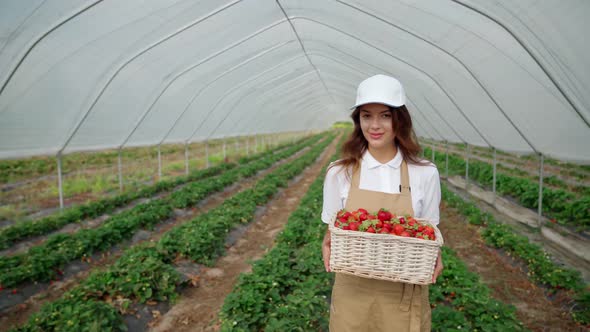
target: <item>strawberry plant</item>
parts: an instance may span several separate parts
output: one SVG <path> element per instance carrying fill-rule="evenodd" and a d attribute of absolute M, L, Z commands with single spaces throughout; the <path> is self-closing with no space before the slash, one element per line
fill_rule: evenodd
<path fill-rule="evenodd" d="M 198 216 L 190 222 L 176 227 L 164 235 L 156 245 L 141 245 L 128 249 L 116 263 L 104 272 L 95 272 L 83 283 L 63 296 L 58 302 L 68 298 L 81 304 L 94 299 L 111 299 L 116 296 L 143 302 L 151 300 L 172 300 L 176 297 L 175 286 L 178 282 L 178 275 L 171 266 L 172 260 L 181 256 L 194 257 L 200 263 L 211 263 L 213 259 L 222 253 L 224 240 L 230 228 L 241 222 L 247 222 L 253 218 L 256 205 L 266 203 L 280 184 L 287 184 L 286 180 L 295 176 L 316 160 L 323 149 L 331 142 L 327 139 L 306 153 L 292 162 L 280 166 L 255 184 L 254 189 L 244 191 L 227 200 L 220 206 Z M 56 319 L 66 314 L 49 302 L 43 308 L 47 314 L 31 319 L 21 330 L 28 331 L 38 325 L 53 326 L 59 323 Z M 88 319 L 79 325 L 79 331 L 92 329 L 93 320 Z M 210 226 L 201 228 L 201 232 L 185 234 L 185 232 L 201 224 Z M 179 245 L 175 245 L 175 241 L 184 241 Z M 190 250 L 184 246 L 192 245 Z M 214 226 L 216 231 L 210 231 Z M 193 241 L 196 245 L 192 246 Z"/>
<path fill-rule="evenodd" d="M 570 290 L 577 303 L 572 311 L 572 315 L 576 321 L 586 325 L 590 323 L 590 293 L 579 272 L 554 263 L 549 255 L 539 246 L 530 242 L 527 237 L 517 234 L 510 226 L 498 223 L 490 213 L 483 213 L 471 202 L 464 201 L 457 195 L 449 191 L 445 184 L 441 185 L 443 200 L 451 207 L 456 208 L 470 220 L 480 218 L 479 222 L 473 223 L 485 225 L 480 233 L 488 245 L 506 250 L 514 257 L 521 259 L 528 266 L 528 274 L 532 280 L 547 286 L 555 290 L 562 289 Z"/>

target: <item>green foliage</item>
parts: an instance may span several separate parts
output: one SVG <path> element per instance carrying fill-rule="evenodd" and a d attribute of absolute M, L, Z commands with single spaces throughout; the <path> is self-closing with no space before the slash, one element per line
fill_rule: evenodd
<path fill-rule="evenodd" d="M 48 313 L 30 320 L 22 329 L 28 331 L 36 326 L 59 326 L 65 315 L 60 306 L 53 305 L 70 298 L 74 308 L 88 299 L 118 296 L 127 297 L 142 302 L 150 300 L 172 300 L 176 298 L 175 288 L 180 278 L 171 265 L 173 259 L 184 256 L 195 259 L 200 263 L 210 263 L 222 252 L 224 240 L 232 226 L 252 220 L 256 209 L 256 204 L 265 204 L 271 195 L 269 191 L 276 192 L 278 186 L 286 184 L 287 180 L 302 172 L 306 167 L 313 163 L 330 142 L 330 136 L 324 142 L 317 144 L 304 154 L 292 162 L 280 166 L 257 183 L 255 188 L 264 187 L 264 193 L 259 194 L 253 190 L 242 192 L 225 201 L 222 205 L 198 216 L 189 222 L 176 227 L 165 234 L 156 245 L 140 245 L 127 250 L 117 262 L 106 271 L 94 273 L 83 283 L 56 302 L 45 304 L 41 311 Z M 85 330 L 92 319 L 85 316 L 80 325 L 80 331 Z M 202 232 L 189 232 L 193 229 L 200 229 Z M 280 158 L 280 153 L 269 158 Z M 112 322 L 111 327 L 120 325 Z M 101 303 L 105 308 L 110 306 Z M 115 318 L 120 319 L 115 313 Z M 276 187 L 272 188 L 273 183 Z"/>
<path fill-rule="evenodd" d="M 480 233 L 488 245 L 505 250 L 512 255 L 522 260 L 528 266 L 528 274 L 531 279 L 555 290 L 564 289 L 574 291 L 577 304 L 572 311 L 572 315 L 576 321 L 585 324 L 590 324 L 590 297 L 587 286 L 584 282 L 579 271 L 566 268 L 553 262 L 550 256 L 539 246 L 530 242 L 527 237 L 515 233 L 510 226 L 498 223 L 494 219 L 492 215 L 485 213 L 478 213 L 479 209 L 473 203 L 464 201 L 460 197 L 449 191 L 443 183 L 441 187 L 443 200 L 451 207 L 457 208 L 471 223 L 487 225 Z M 485 222 L 471 222 L 478 214 L 485 217 Z"/>
<path fill-rule="evenodd" d="M 560 224 L 583 228 L 584 229 L 590 229 L 590 195 L 582 195 L 579 197 L 562 189 L 543 188 L 543 213 L 548 217 L 556 220 Z M 499 194 L 515 198 L 521 205 L 533 209 L 538 209 L 538 203 L 539 187 L 538 182 L 525 178 L 515 178 L 502 173 L 497 173 L 497 180 L 496 189 Z M 473 160 L 469 160 L 469 179 L 476 182 L 485 187 L 491 187 L 493 180 L 493 166 L 480 161 Z M 464 176 L 465 170 L 465 161 L 457 156 L 449 154 L 449 173 Z M 435 158 L 440 169 L 444 169 L 445 165 L 445 153 L 435 152 Z M 431 152 L 430 148 L 425 148 L 427 156 Z"/>
<path fill-rule="evenodd" d="M 93 300 L 80 299 L 78 294 L 67 293 L 61 299 L 43 306 L 40 312 L 35 314 L 30 318 L 28 323 L 19 328 L 10 330 L 14 332 L 79 332 L 128 331 L 121 317 L 113 307 L 105 303 Z"/>

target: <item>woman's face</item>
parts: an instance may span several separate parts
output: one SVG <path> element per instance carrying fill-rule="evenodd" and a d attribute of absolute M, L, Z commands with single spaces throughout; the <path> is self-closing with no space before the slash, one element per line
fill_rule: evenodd
<path fill-rule="evenodd" d="M 395 136 L 392 123 L 392 115 L 388 106 L 376 103 L 361 105 L 360 114 L 360 126 L 364 136 L 368 143 L 370 149 L 379 149 L 393 147 L 393 144 Z"/>

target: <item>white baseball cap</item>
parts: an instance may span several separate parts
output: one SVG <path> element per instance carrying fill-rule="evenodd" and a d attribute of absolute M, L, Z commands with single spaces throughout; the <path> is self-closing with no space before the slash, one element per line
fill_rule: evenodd
<path fill-rule="evenodd" d="M 404 89 L 401 83 L 396 79 L 392 77 L 380 74 L 379 74 L 366 79 L 359 84 L 357 91 L 356 104 L 350 109 L 354 109 L 359 106 L 371 103 L 377 103 L 395 107 L 399 107 L 406 104 L 406 97 Z"/>

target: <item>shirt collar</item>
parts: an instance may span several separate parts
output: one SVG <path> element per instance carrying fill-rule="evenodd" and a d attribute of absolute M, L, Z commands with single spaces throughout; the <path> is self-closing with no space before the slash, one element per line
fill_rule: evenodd
<path fill-rule="evenodd" d="M 363 162 L 366 164 L 367 168 L 371 169 L 384 165 L 386 165 L 392 168 L 399 168 L 403 159 L 403 156 L 401 151 L 398 147 L 395 157 L 387 163 L 383 164 L 378 161 L 370 154 L 368 150 L 366 150 L 362 157 Z"/>

